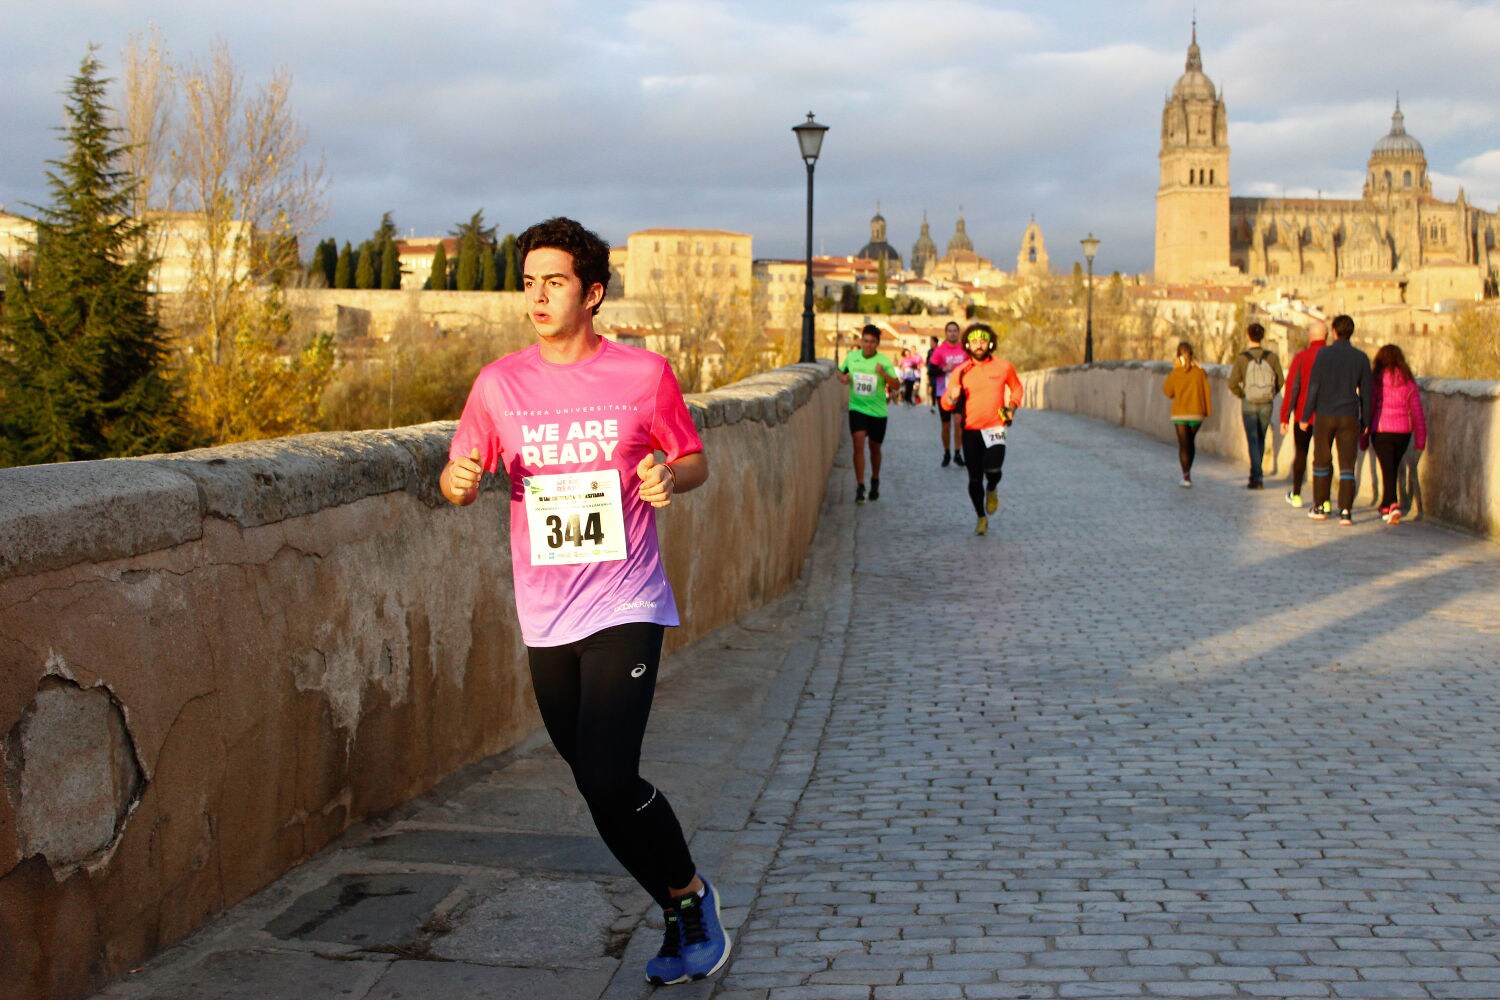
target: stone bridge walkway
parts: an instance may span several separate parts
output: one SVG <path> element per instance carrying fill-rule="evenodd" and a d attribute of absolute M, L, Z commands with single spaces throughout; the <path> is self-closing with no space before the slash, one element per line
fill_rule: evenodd
<path fill-rule="evenodd" d="M 1311 521 L 1281 502 L 1282 483 L 1249 494 L 1242 469 L 1202 457 L 1192 491 L 1177 488 L 1174 448 L 1067 414 L 1022 412 L 989 536 L 974 538 L 961 469 L 937 467 L 936 418 L 923 407 L 892 414 L 881 501 L 856 508 L 845 454 L 805 581 L 782 601 L 677 654 L 658 700 L 645 770 L 670 793 L 727 902 L 737 950 L 718 981 L 671 988 L 666 996 L 728 1000 L 1113 997 L 1500 997 L 1500 547 L 1420 521 L 1389 529 L 1364 505 L 1353 528 Z M 648 995 L 639 970 L 659 939 L 659 919 L 602 852 L 551 749 L 535 744 L 456 775 L 430 797 L 366 826 L 99 997 L 206 998 L 636 998 Z"/>

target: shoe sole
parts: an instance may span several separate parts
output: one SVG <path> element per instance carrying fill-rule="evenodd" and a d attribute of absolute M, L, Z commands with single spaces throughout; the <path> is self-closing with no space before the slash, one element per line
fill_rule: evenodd
<path fill-rule="evenodd" d="M 1401 524 L 1401 514 L 1393 512 L 1387 521 L 1389 525 L 1395 526 Z"/>
<path fill-rule="evenodd" d="M 986 510 L 988 514 L 993 514 L 997 512 L 998 508 L 998 497 L 992 494 L 986 497 Z"/>

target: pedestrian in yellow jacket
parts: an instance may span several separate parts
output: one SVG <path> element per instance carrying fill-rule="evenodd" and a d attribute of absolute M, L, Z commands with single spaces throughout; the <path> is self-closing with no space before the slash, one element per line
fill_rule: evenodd
<path fill-rule="evenodd" d="M 1193 348 L 1187 341 L 1179 342 L 1173 370 L 1168 375 L 1163 385 L 1163 393 L 1172 399 L 1171 416 L 1177 438 L 1182 477 L 1180 487 L 1191 488 L 1191 468 L 1195 455 L 1195 437 L 1202 423 L 1211 413 L 1211 401 L 1206 371 L 1196 363 Z"/>

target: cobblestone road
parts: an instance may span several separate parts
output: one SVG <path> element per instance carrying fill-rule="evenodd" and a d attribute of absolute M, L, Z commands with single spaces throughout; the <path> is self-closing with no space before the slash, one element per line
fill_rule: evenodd
<path fill-rule="evenodd" d="M 962 469 L 938 467 L 937 419 L 924 408 L 892 413 L 880 502 L 861 506 L 852 521 L 853 573 L 824 638 L 839 660 L 831 707 L 796 726 L 782 763 L 805 761 L 801 793 L 774 779 L 752 822 L 784 824 L 784 833 L 740 927 L 735 957 L 712 996 L 728 998 L 1367 997 L 1500 997 L 1500 767 L 1495 706 L 1500 690 L 1500 547 L 1428 524 L 1387 527 L 1365 506 L 1353 528 L 1313 522 L 1281 501 L 1282 481 L 1250 494 L 1238 466 L 1200 459 L 1195 490 L 1178 489 L 1173 447 L 1077 417 L 1025 411 L 1012 433 L 998 513 L 986 538 L 974 538 Z M 847 468 L 834 485 L 852 499 Z"/>

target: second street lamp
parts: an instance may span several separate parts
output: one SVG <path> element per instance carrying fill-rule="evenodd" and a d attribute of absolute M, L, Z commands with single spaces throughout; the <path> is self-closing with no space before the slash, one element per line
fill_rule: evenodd
<path fill-rule="evenodd" d="M 824 135 L 829 128 L 814 121 L 814 114 L 810 111 L 806 121 L 792 128 L 797 137 L 801 155 L 806 165 L 807 173 L 806 268 L 804 307 L 800 362 L 811 362 L 816 360 L 815 342 L 814 289 L 812 273 L 813 193 L 814 165 L 819 155 Z"/>
<path fill-rule="evenodd" d="M 1092 270 L 1094 258 L 1097 252 L 1100 241 L 1090 233 L 1081 243 L 1088 267 L 1088 281 L 1086 315 L 1085 364 L 1093 364 L 1092 304 Z"/>

